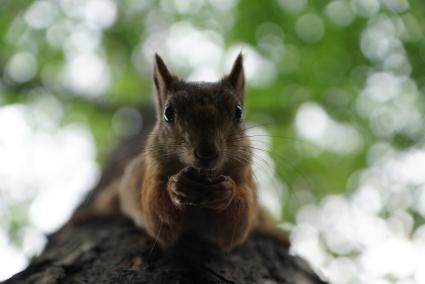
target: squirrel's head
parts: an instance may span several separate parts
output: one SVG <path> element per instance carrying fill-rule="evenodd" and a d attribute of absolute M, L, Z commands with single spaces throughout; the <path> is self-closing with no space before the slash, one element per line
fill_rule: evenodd
<path fill-rule="evenodd" d="M 244 72 L 242 55 L 240 54 L 235 61 L 229 74 L 219 81 L 210 83 L 204 82 L 187 82 L 171 74 L 161 58 L 156 54 L 153 74 L 153 78 L 156 91 L 157 119 L 157 125 L 154 133 L 157 144 L 164 145 L 161 150 L 161 154 L 170 159 L 176 158 L 179 163 L 185 166 L 191 166 L 201 169 L 217 170 L 224 167 L 245 165 L 250 163 L 251 158 L 248 140 L 245 136 L 243 123 L 244 117 Z"/>

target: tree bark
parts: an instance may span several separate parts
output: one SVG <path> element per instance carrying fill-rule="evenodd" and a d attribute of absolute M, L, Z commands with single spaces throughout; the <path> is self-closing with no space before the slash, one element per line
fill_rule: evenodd
<path fill-rule="evenodd" d="M 189 235 L 184 235 L 173 248 L 161 252 L 156 243 L 141 229 L 136 227 L 132 221 L 122 216 L 98 216 L 80 224 L 68 223 L 55 233 L 49 236 L 47 246 L 39 257 L 35 258 L 25 270 L 15 275 L 3 283 L 40 283 L 44 284 L 57 283 L 245 283 L 295 283 L 299 284 L 318 283 L 325 283 L 310 269 L 308 264 L 300 258 L 289 254 L 289 244 L 271 232 L 255 231 L 243 245 L 229 252 L 224 252 L 212 244 Z M 124 143 L 114 151 L 98 185 L 80 207 L 89 206 L 94 194 L 115 178 L 121 174 L 128 160 L 140 150 L 140 143 L 148 132 L 144 130 L 138 137 Z M 152 120 L 143 120 L 152 125 Z"/>
<path fill-rule="evenodd" d="M 42 254 L 30 264 L 28 268 L 9 279 L 4 283 L 132 283 L 291 283 L 324 283 L 311 271 L 306 262 L 297 257 L 288 254 L 288 247 L 282 244 L 281 240 L 266 232 L 254 232 L 245 244 L 229 252 L 223 252 L 211 244 L 189 235 L 183 237 L 175 247 L 166 251 L 161 251 L 152 239 L 147 236 L 143 230 L 134 226 L 131 221 L 123 217 L 97 217 L 82 225 L 67 224 L 60 230 L 49 237 L 48 245 Z"/>

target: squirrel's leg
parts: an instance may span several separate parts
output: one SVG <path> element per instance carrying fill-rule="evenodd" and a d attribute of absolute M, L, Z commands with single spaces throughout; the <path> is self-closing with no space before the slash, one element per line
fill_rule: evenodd
<path fill-rule="evenodd" d="M 277 226 L 276 225 L 274 220 L 270 213 L 264 208 L 261 206 L 259 206 L 258 211 L 258 221 L 254 229 L 258 232 L 264 233 L 270 235 L 272 235 L 275 239 L 279 240 L 284 247 L 289 248 L 290 246 L 290 242 L 288 238 L 287 232 L 286 232 L 282 229 L 281 229 Z"/>
<path fill-rule="evenodd" d="M 210 209 L 211 231 L 210 238 L 225 250 L 229 250 L 245 241 L 251 231 L 257 222 L 257 208 L 254 183 L 248 180 L 247 183 L 240 185 L 236 184 L 230 177 L 226 177 L 227 187 L 233 191 L 233 198 L 227 208 L 223 210 L 218 210 Z"/>
<path fill-rule="evenodd" d="M 95 198 L 93 206 L 93 210 L 99 214 L 116 214 L 120 213 L 119 189 L 120 180 L 121 179 L 117 179 L 100 192 L 96 198 Z"/>
<path fill-rule="evenodd" d="M 141 196 L 141 203 L 144 225 L 148 234 L 152 237 L 163 247 L 168 247 L 174 244 L 178 237 L 180 236 L 182 224 L 182 216 L 183 212 L 179 210 L 173 205 L 168 192 L 168 188 L 171 183 L 164 184 L 148 178 L 146 183 L 144 183 Z"/>
<path fill-rule="evenodd" d="M 117 179 L 110 184 L 105 188 L 101 189 L 94 197 L 94 199 L 91 204 L 86 205 L 79 208 L 74 212 L 71 218 L 70 222 L 74 224 L 79 224 L 84 223 L 100 215 L 110 215 L 119 214 L 120 210 L 119 189 L 120 179 Z"/>

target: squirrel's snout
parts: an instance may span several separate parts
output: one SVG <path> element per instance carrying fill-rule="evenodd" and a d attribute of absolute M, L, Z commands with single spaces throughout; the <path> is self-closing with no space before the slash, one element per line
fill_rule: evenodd
<path fill-rule="evenodd" d="M 215 147 L 200 147 L 194 151 L 194 154 L 196 158 L 202 161 L 209 161 L 213 160 L 217 158 L 219 154 L 218 149 Z"/>

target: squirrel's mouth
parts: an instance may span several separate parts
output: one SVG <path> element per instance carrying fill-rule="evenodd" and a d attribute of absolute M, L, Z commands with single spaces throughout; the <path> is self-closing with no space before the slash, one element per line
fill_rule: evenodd
<path fill-rule="evenodd" d="M 209 149 L 206 151 L 194 150 L 193 153 L 193 165 L 201 170 L 212 170 L 216 169 L 219 165 L 220 161 L 220 156 L 218 150 L 214 149 Z"/>
<path fill-rule="evenodd" d="M 196 159 L 197 159 L 203 162 L 207 162 L 212 161 L 217 159 L 219 155 L 218 152 L 216 152 L 207 156 L 201 154 L 197 151 L 195 151 L 194 154 Z"/>
<path fill-rule="evenodd" d="M 199 159 L 196 157 L 195 156 L 191 165 L 201 171 L 203 171 L 207 173 L 211 173 L 219 171 L 220 168 L 222 163 L 221 164 L 221 160 L 219 156 L 215 157 L 217 158 L 211 159 Z"/>
<path fill-rule="evenodd" d="M 193 166 L 199 169 L 199 170 L 208 172 L 211 171 L 216 171 L 219 165 L 219 161 L 218 157 L 214 159 L 201 159 L 195 158 L 194 161 Z"/>

